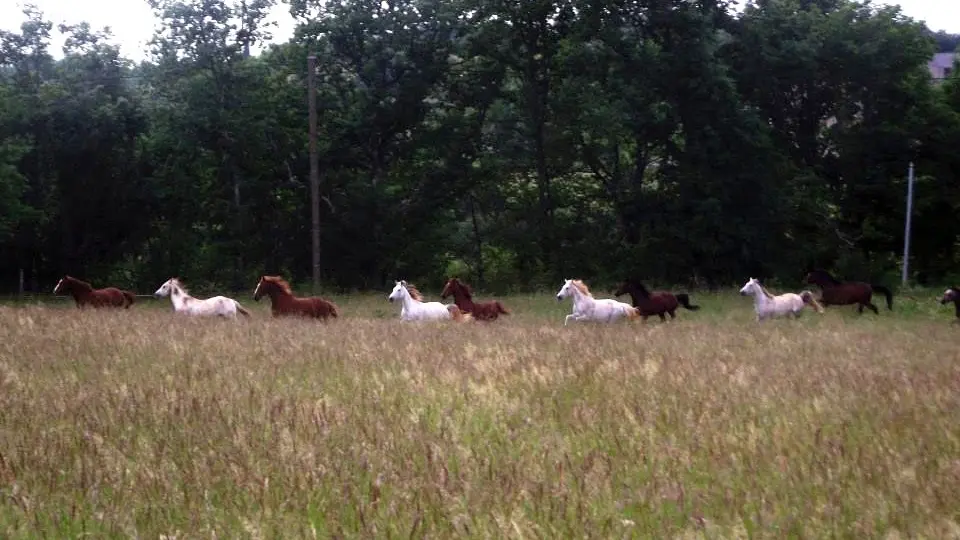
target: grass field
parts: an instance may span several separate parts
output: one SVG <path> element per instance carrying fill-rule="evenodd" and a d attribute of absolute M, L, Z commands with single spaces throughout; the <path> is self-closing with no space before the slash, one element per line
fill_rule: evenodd
<path fill-rule="evenodd" d="M 694 295 L 701 312 L 682 311 L 675 323 L 561 326 L 571 307 L 548 294 L 505 298 L 515 314 L 494 324 L 403 324 L 384 295 L 337 298 L 344 317 L 330 324 L 268 318 L 268 302 L 240 301 L 256 309 L 250 321 L 190 320 L 174 316 L 167 303 L 143 301 L 127 312 L 80 312 L 67 303 L 0 307 L 0 526 L 1 537 L 279 538 L 308 537 L 537 537 L 724 537 L 957 537 L 960 533 L 960 358 L 952 308 L 938 306 L 934 291 L 896 298 L 895 311 L 857 317 L 852 308 L 832 308 L 822 317 L 810 311 L 799 321 L 754 322 L 751 299 L 730 294 Z"/>

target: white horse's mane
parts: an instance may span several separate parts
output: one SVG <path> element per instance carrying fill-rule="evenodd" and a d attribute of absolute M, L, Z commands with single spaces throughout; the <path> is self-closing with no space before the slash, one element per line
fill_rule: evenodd
<path fill-rule="evenodd" d="M 413 285 L 408 283 L 404 280 L 401 280 L 401 284 L 404 289 L 406 289 L 410 296 L 416 301 L 423 302 L 423 297 L 419 290 Z"/>
<path fill-rule="evenodd" d="M 190 296 L 189 290 L 187 288 L 178 278 L 175 277 L 170 280 L 171 285 L 179 289 L 185 296 Z"/>
<path fill-rule="evenodd" d="M 769 298 L 776 298 L 774 297 L 776 296 L 771 293 L 761 284 L 760 285 L 759 280 L 757 283 L 764 294 Z"/>
<path fill-rule="evenodd" d="M 593 296 L 586 284 L 581 280 L 577 279 L 575 280 L 571 280 L 571 284 L 572 284 L 584 295 L 592 298 Z"/>

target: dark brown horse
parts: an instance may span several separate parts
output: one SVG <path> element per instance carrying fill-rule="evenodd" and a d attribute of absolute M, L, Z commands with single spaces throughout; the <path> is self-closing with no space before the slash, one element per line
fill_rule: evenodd
<path fill-rule="evenodd" d="M 102 289 L 95 289 L 88 283 L 70 276 L 66 275 L 59 280 L 53 291 L 55 295 L 68 294 L 73 297 L 78 308 L 89 305 L 95 308 L 106 307 L 129 308 L 135 301 L 135 293 L 114 287 L 109 287 Z"/>
<path fill-rule="evenodd" d="M 949 287 L 944 293 L 940 301 L 941 306 L 948 303 L 954 303 L 955 306 L 956 322 L 960 323 L 960 290 L 956 287 Z"/>
<path fill-rule="evenodd" d="M 694 311 L 699 310 L 700 306 L 690 304 L 689 294 L 683 293 L 676 294 L 664 291 L 651 292 L 637 279 L 629 278 L 620 284 L 614 295 L 619 296 L 630 294 L 633 306 L 639 309 L 641 317 L 645 320 L 652 315 L 658 315 L 662 321 L 666 320 L 665 314 L 669 314 L 671 319 L 675 319 L 675 312 L 679 306 Z"/>
<path fill-rule="evenodd" d="M 813 270 L 806 275 L 805 282 L 809 284 L 814 284 L 820 287 L 822 291 L 820 302 L 824 307 L 831 305 L 843 305 L 858 304 L 857 313 L 862 313 L 865 306 L 878 314 L 879 310 L 872 302 L 872 296 L 875 291 L 884 294 L 886 298 L 888 309 L 892 311 L 893 301 L 892 293 L 888 288 L 881 285 L 873 285 L 862 282 L 841 282 L 824 270 Z"/>
<path fill-rule="evenodd" d="M 460 281 L 455 277 L 451 277 L 446 283 L 441 294 L 441 299 L 445 300 L 448 296 L 452 295 L 457 306 L 463 313 L 471 313 L 474 319 L 485 321 L 492 321 L 497 319 L 500 314 L 510 314 L 510 311 L 505 308 L 499 301 L 475 302 L 472 299 L 472 290 L 470 286 Z"/>
<path fill-rule="evenodd" d="M 279 276 L 262 276 L 254 292 L 254 298 L 256 302 L 265 295 L 271 297 L 271 311 L 274 317 L 290 315 L 318 318 L 325 320 L 329 317 L 337 318 L 339 314 L 337 306 L 331 302 L 319 297 L 295 297 L 288 283 Z"/>

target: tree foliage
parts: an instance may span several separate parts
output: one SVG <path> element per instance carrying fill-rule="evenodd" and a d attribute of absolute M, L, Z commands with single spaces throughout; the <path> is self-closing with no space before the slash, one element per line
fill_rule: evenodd
<path fill-rule="evenodd" d="M 134 65 L 121 57 L 109 34 L 80 21 L 60 28 L 68 37 L 58 58 L 49 51 L 51 24 L 36 7 L 26 6 L 20 32 L 0 32 L 0 274 L 8 284 L 23 270 L 34 289 L 65 272 L 145 289 L 175 274 L 197 283 L 245 290 L 259 273 L 281 273 L 296 281 L 310 276 L 310 216 L 306 56 L 317 54 L 323 280 L 341 288 L 377 288 L 398 277 L 436 281 L 453 271 L 488 288 L 537 287 L 574 275 L 605 283 L 628 274 L 659 282 L 729 284 L 749 275 L 797 282 L 806 267 L 823 266 L 862 280 L 896 273 L 903 234 L 905 175 L 910 161 L 917 167 L 914 277 L 923 281 L 953 279 L 960 225 L 955 222 L 960 153 L 960 81 L 957 74 L 937 85 L 925 67 L 933 52 L 955 50 L 956 36 L 931 32 L 893 8 L 845 0 L 759 0 L 735 15 L 723 0 L 639 2 L 615 0 L 397 0 L 289 1 L 299 25 L 293 38 L 254 56 L 250 49 L 271 39 L 266 17 L 273 0 L 149 0 L 160 23 L 149 61 Z"/>

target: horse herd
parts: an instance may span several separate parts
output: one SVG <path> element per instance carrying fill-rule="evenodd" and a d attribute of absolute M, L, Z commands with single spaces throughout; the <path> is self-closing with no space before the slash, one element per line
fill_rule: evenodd
<path fill-rule="evenodd" d="M 691 304 L 689 294 L 663 291 L 650 291 L 637 279 L 627 279 L 612 293 L 616 297 L 630 295 L 630 304 L 613 299 L 596 299 L 582 280 L 567 279 L 556 295 L 557 301 L 572 298 L 573 312 L 565 317 L 564 323 L 586 321 L 607 322 L 656 316 L 665 321 L 667 315 L 675 319 L 677 309 L 699 310 L 699 306 Z M 757 321 L 783 316 L 799 317 L 806 306 L 822 313 L 824 306 L 857 305 L 858 314 L 867 308 L 879 314 L 877 306 L 872 303 L 873 292 L 885 295 L 888 310 L 893 308 L 893 298 L 890 290 L 884 286 L 853 281 L 841 282 L 823 270 L 814 270 L 806 275 L 806 283 L 818 286 L 822 292 L 818 300 L 810 290 L 778 295 L 771 294 L 753 277 L 739 291 L 741 295 L 753 297 Z M 455 303 L 426 302 L 417 288 L 405 281 L 397 281 L 387 299 L 401 305 L 400 319 L 406 321 L 446 320 L 463 321 L 475 320 L 492 321 L 511 313 L 500 301 L 474 302 L 471 287 L 454 276 L 447 280 L 441 294 L 442 301 L 452 296 Z M 339 317 L 339 309 L 332 301 L 319 297 L 296 297 L 289 284 L 279 276 L 261 276 L 253 294 L 255 302 L 266 296 L 271 299 L 271 312 L 274 317 L 289 315 L 326 319 Z M 249 317 L 251 313 L 235 300 L 224 295 L 201 299 L 193 297 L 177 277 L 165 281 L 154 293 L 155 297 L 170 297 L 175 312 L 195 316 L 216 316 L 236 318 L 237 314 Z M 135 301 L 135 293 L 114 287 L 95 289 L 87 282 L 66 275 L 55 285 L 54 294 L 72 296 L 78 306 L 129 308 Z M 940 304 L 954 303 L 960 321 L 960 288 L 950 287 L 942 296 Z"/>

